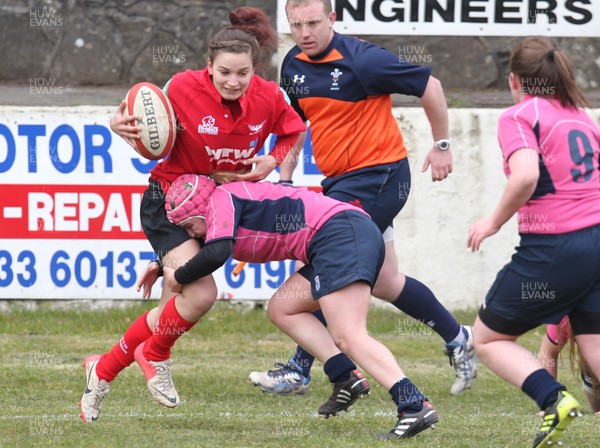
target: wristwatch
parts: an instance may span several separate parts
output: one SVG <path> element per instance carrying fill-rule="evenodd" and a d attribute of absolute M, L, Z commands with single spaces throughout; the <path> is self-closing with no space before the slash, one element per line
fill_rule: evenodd
<path fill-rule="evenodd" d="M 445 151 L 449 149 L 450 147 L 450 140 L 448 139 L 441 139 L 439 140 L 434 142 L 434 147 L 435 147 L 441 151 Z"/>

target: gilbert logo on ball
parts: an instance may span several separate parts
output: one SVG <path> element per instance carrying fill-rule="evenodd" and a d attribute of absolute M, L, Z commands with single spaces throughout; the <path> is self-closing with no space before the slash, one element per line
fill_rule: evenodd
<path fill-rule="evenodd" d="M 176 133 L 176 118 L 170 102 L 162 90 L 157 86 L 148 82 L 141 82 L 133 86 L 126 95 L 126 111 L 128 115 L 134 115 L 138 117 L 137 121 L 132 121 L 132 125 L 141 127 L 139 134 L 140 138 L 135 140 L 137 152 L 146 159 L 157 160 L 164 158 L 172 149 L 175 141 Z"/>

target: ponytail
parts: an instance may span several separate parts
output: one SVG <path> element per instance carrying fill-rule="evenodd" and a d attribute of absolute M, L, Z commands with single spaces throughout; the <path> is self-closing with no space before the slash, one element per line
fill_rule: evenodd
<path fill-rule="evenodd" d="M 558 99 L 563 107 L 568 107 L 591 106 L 577 85 L 572 65 L 568 58 L 551 39 L 544 37 L 527 37 L 521 41 L 513 51 L 510 58 L 510 71 L 514 73 L 520 78 L 524 94 Z"/>
<path fill-rule="evenodd" d="M 229 15 L 230 22 L 233 27 L 238 28 L 255 37 L 260 47 L 271 52 L 276 51 L 278 44 L 278 36 L 271 24 L 268 16 L 263 9 L 252 7 L 240 7 L 231 11 Z"/>
<path fill-rule="evenodd" d="M 552 58 L 558 74 L 558 97 L 563 107 L 570 106 L 575 108 L 579 106 L 584 106 L 591 107 L 590 103 L 581 91 L 576 82 L 575 75 L 570 61 L 566 55 L 560 50 L 551 50 L 553 53 Z"/>

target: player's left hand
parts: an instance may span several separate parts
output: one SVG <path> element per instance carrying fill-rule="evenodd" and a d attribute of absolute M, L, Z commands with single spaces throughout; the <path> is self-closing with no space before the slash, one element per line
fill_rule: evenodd
<path fill-rule="evenodd" d="M 139 292 L 142 290 L 142 298 L 148 300 L 151 295 L 152 287 L 159 277 L 160 266 L 159 266 L 158 262 L 154 261 L 148 264 L 144 269 L 140 276 L 136 285 L 136 291 Z"/>
<path fill-rule="evenodd" d="M 450 149 L 443 151 L 433 147 L 428 154 L 425 160 L 422 168 L 422 172 L 426 172 L 431 165 L 431 175 L 432 181 L 441 181 L 448 177 L 449 174 L 452 173 L 453 168 L 452 161 L 452 154 Z"/>
<path fill-rule="evenodd" d="M 255 164 L 254 169 L 249 173 L 236 175 L 237 181 L 260 181 L 265 179 L 277 166 L 277 159 L 270 155 L 264 155 L 258 156 L 243 161 L 244 165 L 250 165 Z"/>
<path fill-rule="evenodd" d="M 501 227 L 494 222 L 491 217 L 487 217 L 478 221 L 470 227 L 468 234 L 467 247 L 473 252 L 479 250 L 480 246 L 484 239 L 497 233 Z"/>

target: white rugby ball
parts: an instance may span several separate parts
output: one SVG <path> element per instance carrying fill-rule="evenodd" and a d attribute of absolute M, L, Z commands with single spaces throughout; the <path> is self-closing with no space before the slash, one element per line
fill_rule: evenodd
<path fill-rule="evenodd" d="M 176 118 L 170 102 L 160 87 L 148 82 L 141 82 L 133 86 L 126 95 L 126 111 L 129 116 L 138 116 L 137 120 L 132 121 L 131 125 L 142 127 L 139 133 L 140 139 L 135 139 L 137 152 L 146 159 L 157 160 L 164 158 L 172 149 L 176 138 Z"/>

